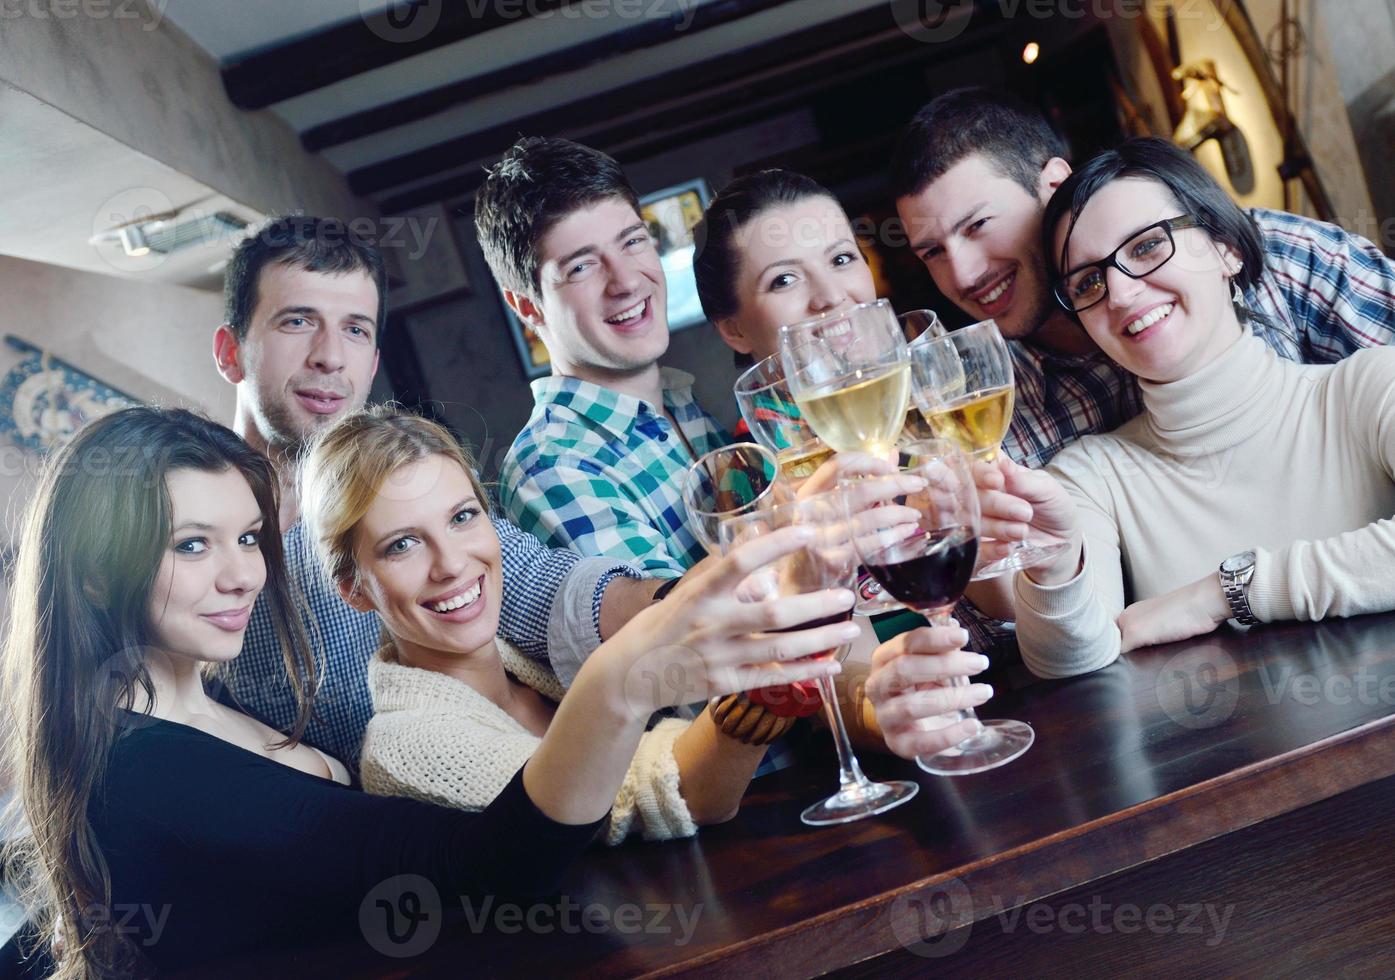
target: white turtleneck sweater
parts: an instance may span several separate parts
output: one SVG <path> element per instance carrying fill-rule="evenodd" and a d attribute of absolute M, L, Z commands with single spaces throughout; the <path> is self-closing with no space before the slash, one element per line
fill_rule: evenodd
<path fill-rule="evenodd" d="M 1247 598 L 1259 621 L 1315 620 L 1395 609 L 1395 384 L 1395 347 L 1364 350 L 1335 365 L 1301 365 L 1282 359 L 1249 332 L 1194 375 L 1168 384 L 1141 383 L 1145 412 L 1110 434 L 1086 436 L 1059 454 L 1048 468 L 1076 501 L 1085 541 L 1083 571 L 1065 584 L 1044 588 L 1019 572 L 1015 582 L 1018 640 L 1026 665 L 1041 677 L 1065 677 L 1101 668 L 1118 658 L 1121 639 L 1116 620 L 1127 604 L 1166 593 L 1216 572 L 1223 558 L 1251 548 L 1258 556 Z"/>

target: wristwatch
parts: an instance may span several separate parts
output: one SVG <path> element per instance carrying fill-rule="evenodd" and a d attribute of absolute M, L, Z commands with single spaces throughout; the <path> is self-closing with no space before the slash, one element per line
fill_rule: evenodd
<path fill-rule="evenodd" d="M 1238 623 L 1245 626 L 1259 625 L 1260 621 L 1254 616 L 1248 601 L 1247 590 L 1254 573 L 1256 562 L 1256 554 L 1254 550 L 1247 550 L 1231 556 L 1222 561 L 1219 567 L 1219 578 L 1222 589 L 1232 612 L 1232 618 Z"/>

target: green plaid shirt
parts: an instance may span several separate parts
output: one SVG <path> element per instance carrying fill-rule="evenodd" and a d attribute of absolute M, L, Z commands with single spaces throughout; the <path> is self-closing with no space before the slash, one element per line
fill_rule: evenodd
<path fill-rule="evenodd" d="M 649 402 L 571 377 L 550 376 L 532 382 L 535 406 L 529 421 L 514 442 L 501 468 L 500 503 L 517 524 L 549 545 L 629 561 L 650 575 L 677 576 L 707 553 L 688 526 L 681 495 L 682 479 L 694 459 L 663 412 Z M 692 397 L 693 376 L 667 367 L 661 370 L 664 406 L 698 456 L 729 443 L 729 436 Z"/>

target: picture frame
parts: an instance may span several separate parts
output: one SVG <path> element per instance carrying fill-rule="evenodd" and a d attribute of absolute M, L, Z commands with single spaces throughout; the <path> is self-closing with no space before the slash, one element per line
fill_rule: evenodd
<path fill-rule="evenodd" d="M 698 296 L 692 267 L 695 251 L 693 229 L 702 216 L 711 196 L 706 180 L 695 178 L 640 197 L 640 213 L 656 243 L 667 284 L 667 312 L 670 333 L 706 322 Z M 498 289 L 499 297 L 524 374 L 529 379 L 545 376 L 551 371 L 547 350 L 534 330 L 518 318 Z"/>

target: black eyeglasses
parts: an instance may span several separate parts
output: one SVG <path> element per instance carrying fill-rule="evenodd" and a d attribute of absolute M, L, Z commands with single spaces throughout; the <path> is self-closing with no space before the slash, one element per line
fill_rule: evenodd
<path fill-rule="evenodd" d="M 1121 245 L 1106 259 L 1079 267 L 1059 279 L 1052 287 L 1056 300 L 1068 312 L 1078 313 L 1101 302 L 1108 294 L 1106 272 L 1111 266 L 1131 278 L 1138 279 L 1158 269 L 1172 258 L 1176 251 L 1172 231 L 1201 226 L 1196 215 L 1184 214 L 1147 227 L 1136 233 Z"/>

